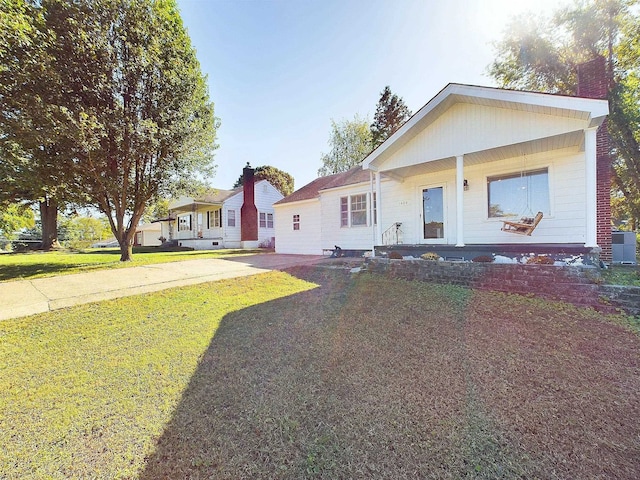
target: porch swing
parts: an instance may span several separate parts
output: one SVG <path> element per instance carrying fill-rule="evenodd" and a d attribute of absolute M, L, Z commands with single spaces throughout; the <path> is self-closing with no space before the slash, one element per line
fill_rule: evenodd
<path fill-rule="evenodd" d="M 543 217 L 543 212 L 539 211 L 533 217 L 533 212 L 531 209 L 531 186 L 529 185 L 521 187 L 526 189 L 526 205 L 521 214 L 522 215 L 519 221 L 508 221 L 504 220 L 501 231 L 508 233 L 530 236 L 542 219 Z M 520 178 L 523 185 L 526 177 L 525 173 L 526 159 L 526 155 L 523 155 L 523 159 L 522 168 L 520 174 Z"/>

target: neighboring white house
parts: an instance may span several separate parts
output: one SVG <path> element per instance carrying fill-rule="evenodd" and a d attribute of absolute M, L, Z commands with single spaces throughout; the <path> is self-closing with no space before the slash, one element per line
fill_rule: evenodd
<path fill-rule="evenodd" d="M 161 235 L 161 225 L 158 223 L 146 223 L 136 227 L 136 232 L 134 236 L 134 246 L 159 246 L 163 243 L 160 239 Z"/>
<path fill-rule="evenodd" d="M 251 179 L 247 181 L 247 173 L 245 168 L 245 185 L 252 185 L 254 189 L 246 190 L 243 186 L 230 190 L 216 190 L 215 193 L 198 198 L 183 197 L 169 204 L 170 217 L 161 221 L 162 229 L 161 236 L 182 246 L 198 249 L 241 248 L 255 248 L 259 246 L 273 246 L 275 239 L 275 222 L 273 204 L 283 198 L 282 194 L 265 179 L 253 183 L 253 170 L 250 171 Z"/>
<path fill-rule="evenodd" d="M 512 245 L 574 247 L 597 249 L 599 241 L 607 243 L 607 224 L 599 231 L 598 190 L 609 192 L 608 177 L 597 176 L 596 132 L 608 113 L 607 100 L 545 94 L 457 84 L 449 84 L 386 141 L 364 159 L 362 165 L 340 174 L 317 179 L 275 204 L 277 252 L 319 254 L 337 245 L 344 249 L 366 251 L 382 246 L 398 244 L 463 251 L 474 246 L 490 246 L 495 253 Z M 535 216 L 537 212 L 543 212 L 543 218 L 529 237 L 502 231 L 503 221 Z"/>

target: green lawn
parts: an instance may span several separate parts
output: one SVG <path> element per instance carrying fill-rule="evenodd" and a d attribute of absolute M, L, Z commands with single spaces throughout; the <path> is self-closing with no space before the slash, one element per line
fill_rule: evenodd
<path fill-rule="evenodd" d="M 604 317 L 593 311 L 537 299 L 347 273 L 338 269 L 299 268 L 88 305 L 0 323 L 0 478 L 138 478 L 142 479 L 339 478 L 640 478 L 640 337 L 622 325 L 624 317 Z"/>
<path fill-rule="evenodd" d="M 156 248 L 148 247 L 134 247 L 134 253 L 132 262 L 119 262 L 120 255 L 119 248 L 91 249 L 80 252 L 60 251 L 0 254 L 0 281 L 19 279 L 26 279 L 83 272 L 109 268 L 119 268 L 178 261 L 236 255 L 245 255 L 265 252 L 261 250 L 232 250 L 228 249 L 200 251 L 162 251 Z"/>

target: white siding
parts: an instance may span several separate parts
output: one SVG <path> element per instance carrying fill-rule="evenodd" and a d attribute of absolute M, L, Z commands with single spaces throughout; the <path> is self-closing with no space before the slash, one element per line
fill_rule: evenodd
<path fill-rule="evenodd" d="M 384 162 L 383 170 L 392 169 L 484 150 L 567 133 L 583 129 L 586 123 L 581 119 L 542 114 L 473 104 L 460 103 L 454 105 L 404 146 L 400 151 Z"/>
<path fill-rule="evenodd" d="M 265 213 L 270 213 L 274 215 L 274 228 L 260 228 L 260 224 L 258 223 L 259 244 L 265 244 L 270 243 L 273 238 L 276 237 L 275 222 L 275 217 L 273 204 L 283 198 L 283 195 L 274 187 L 268 182 L 263 180 L 256 183 L 255 188 L 255 201 L 258 212 L 258 221 L 259 223 L 260 212 Z"/>
<path fill-rule="evenodd" d="M 374 234 L 369 213 L 369 199 L 370 187 L 368 182 L 342 188 L 321 192 L 321 199 L 322 207 L 321 211 L 322 233 L 321 241 L 323 249 L 333 249 L 336 245 L 344 249 L 368 250 L 372 248 L 374 241 Z M 341 225 L 341 208 L 340 201 L 341 197 L 356 195 L 363 194 L 367 195 L 367 225 L 343 227 Z"/>
<path fill-rule="evenodd" d="M 240 248 L 241 244 L 241 210 L 244 200 L 243 192 L 240 192 L 226 200 L 223 204 L 223 233 L 224 246 L 227 248 Z M 254 189 L 254 199 L 258 212 L 274 213 L 273 203 L 283 198 L 282 194 L 268 182 L 263 180 L 256 182 Z M 275 224 L 273 229 L 264 229 L 258 228 L 258 242 L 261 243 L 269 241 L 276 235 Z M 234 210 L 236 220 L 235 227 L 228 227 L 228 210 Z"/>
<path fill-rule="evenodd" d="M 292 203 L 287 203 L 275 206 L 275 221 L 276 252 L 288 254 L 304 254 L 321 255 L 323 247 L 321 240 L 322 230 L 321 221 L 321 206 L 319 200 L 311 200 Z M 298 231 L 293 229 L 293 215 L 299 215 L 300 219 L 300 227 Z"/>

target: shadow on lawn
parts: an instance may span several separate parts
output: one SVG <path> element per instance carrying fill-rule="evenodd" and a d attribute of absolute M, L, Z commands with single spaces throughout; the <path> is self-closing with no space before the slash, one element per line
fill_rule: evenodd
<path fill-rule="evenodd" d="M 14 265 L 0 266 L 0 281 L 12 280 L 29 279 L 38 276 L 51 276 L 82 267 L 83 271 L 87 271 L 95 269 L 101 269 L 105 266 L 101 264 L 91 265 L 87 265 L 83 263 L 74 264 L 35 263 L 27 265 Z"/>
<path fill-rule="evenodd" d="M 574 307 L 556 312 L 544 302 L 458 288 L 389 280 L 371 276 L 351 277 L 345 273 L 301 266 L 288 272 L 321 287 L 226 315 L 185 391 L 173 417 L 147 460 L 140 479 L 177 478 L 566 478 L 637 478 L 640 473 L 640 430 L 638 426 L 640 377 L 639 338 L 613 324 L 580 314 Z M 515 315 L 503 314 L 506 301 Z"/>
<path fill-rule="evenodd" d="M 157 443 L 155 452 L 148 458 L 140 479 L 177 478 L 293 478 L 318 477 L 333 478 L 361 477 L 415 478 L 416 472 L 465 469 L 456 455 L 462 429 L 455 412 L 464 409 L 465 389 L 459 366 L 460 351 L 453 340 L 459 337 L 456 317 L 442 318 L 442 324 L 430 326 L 429 335 L 416 335 L 415 328 L 421 329 L 413 308 L 386 317 L 378 301 L 360 304 L 361 288 L 372 288 L 352 281 L 348 273 L 302 267 L 288 271 L 321 287 L 226 315 L 182 398 L 169 425 Z M 436 340 L 444 335 L 454 342 L 444 344 Z"/>

